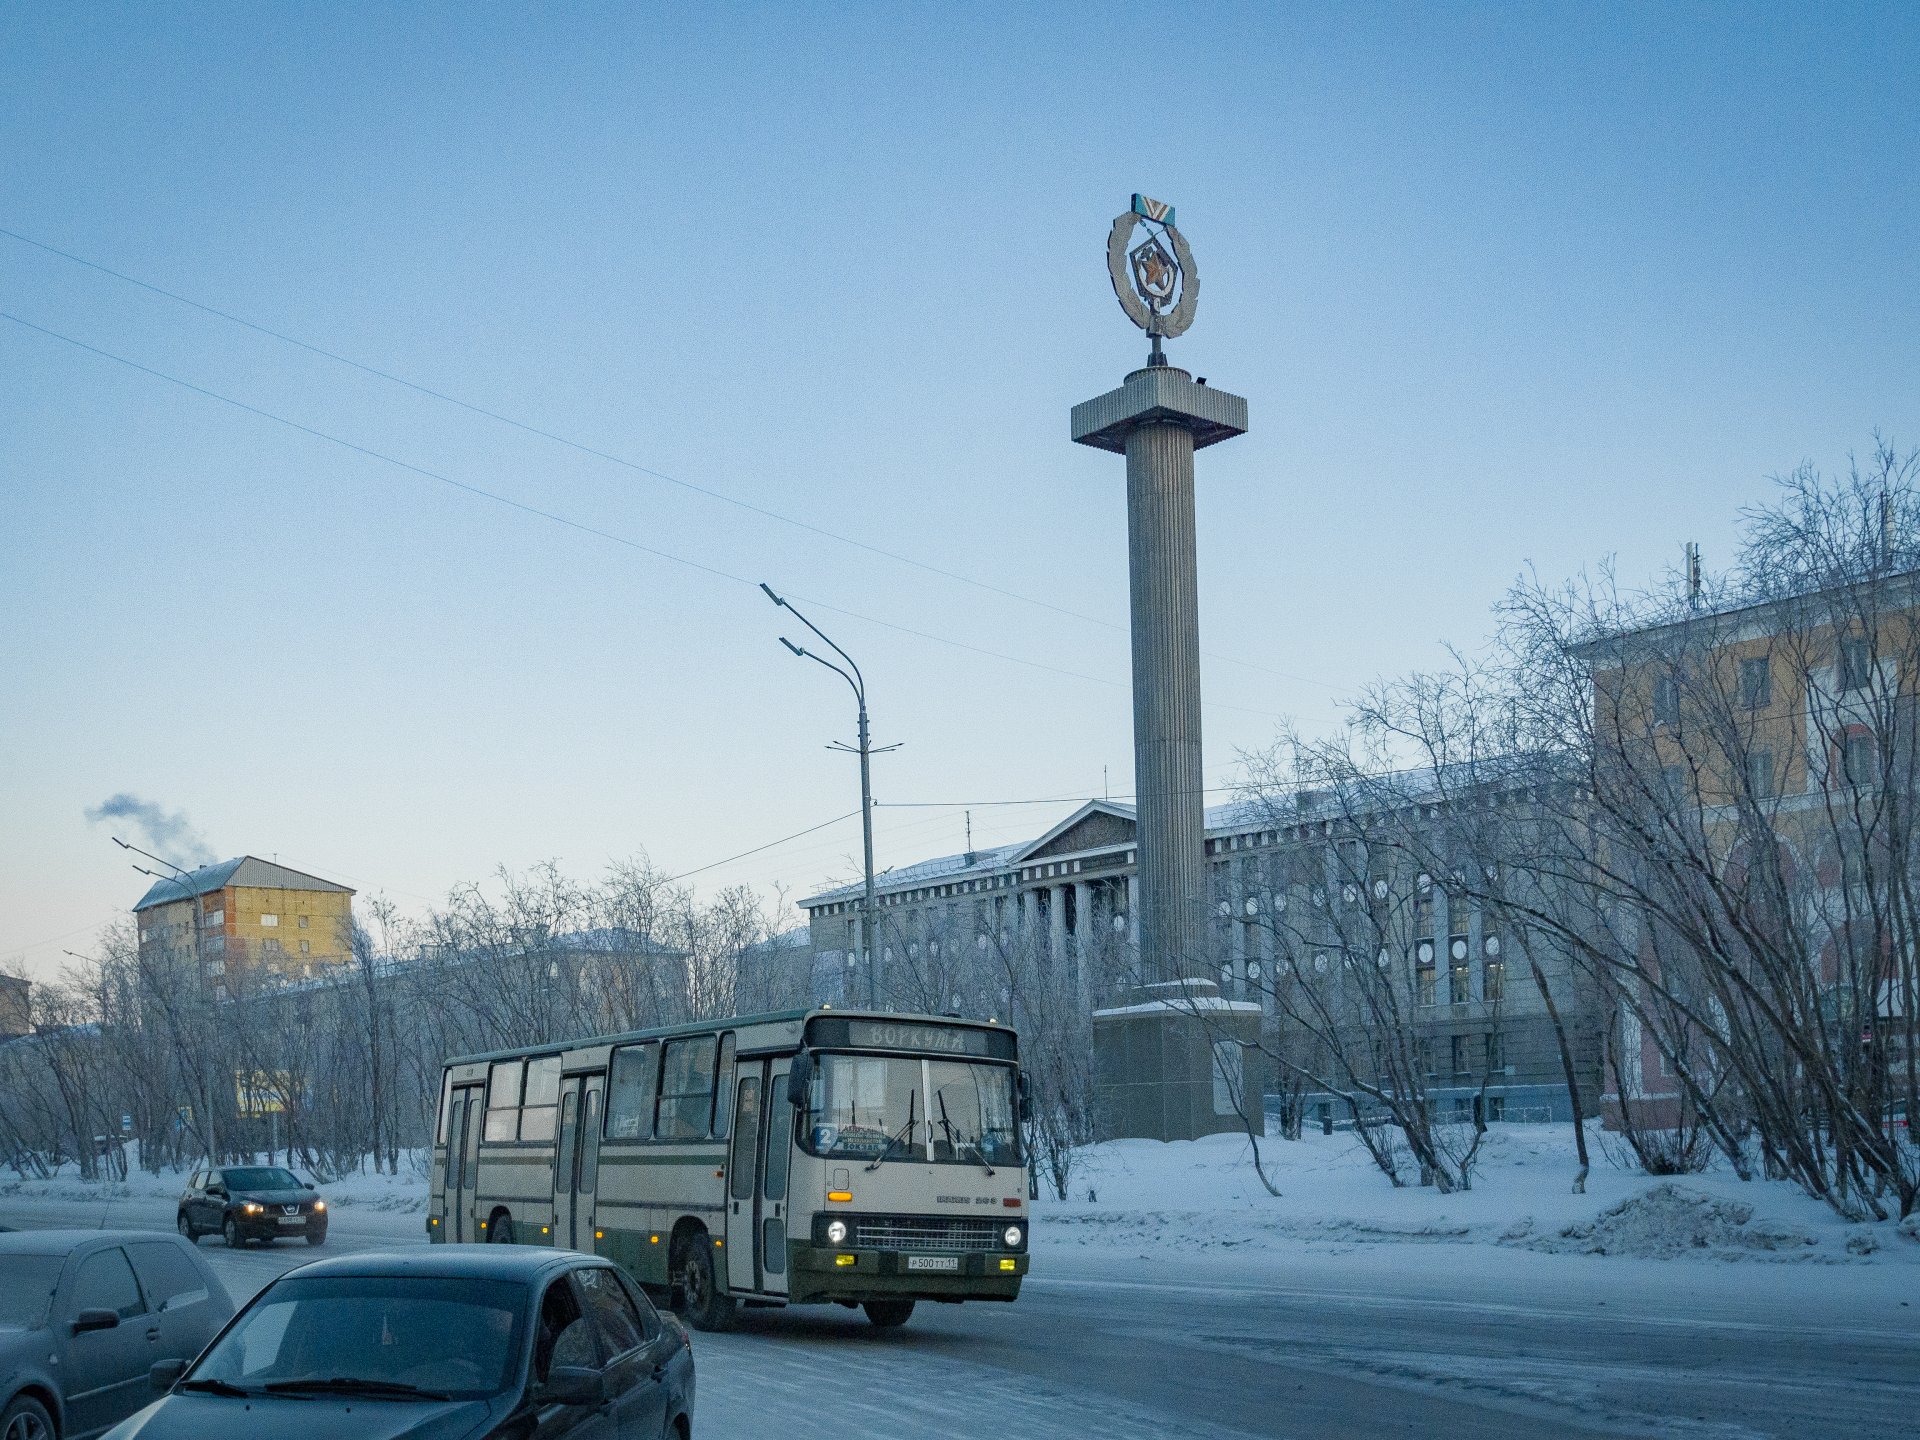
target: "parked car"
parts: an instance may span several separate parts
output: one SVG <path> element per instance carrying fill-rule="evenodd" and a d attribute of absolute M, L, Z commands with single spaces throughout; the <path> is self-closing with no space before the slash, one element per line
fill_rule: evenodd
<path fill-rule="evenodd" d="M 306 1439 L 398 1440 L 566 1437 L 573 1440 L 683 1440 L 690 1434 L 696 1384 L 690 1337 L 678 1321 L 657 1312 L 636 1283 L 606 1259 L 542 1247 L 460 1246 L 339 1257 L 300 1266 L 265 1288 L 190 1367 L 174 1362 L 153 1367 L 152 1384 L 168 1393 L 113 1431 L 110 1440 L 237 1440 L 296 1434 Z"/>
<path fill-rule="evenodd" d="M 99 1434 L 151 1400 L 150 1372 L 156 1362 L 185 1366 L 235 1313 L 227 1291 L 195 1247 L 163 1232 L 29 1230 L 0 1233 L 0 1436 L 7 1440 L 77 1440 Z"/>
<path fill-rule="evenodd" d="M 313 1183 L 300 1181 L 290 1170 L 275 1166 L 229 1166 L 196 1170 L 177 1204 L 177 1227 L 180 1234 L 193 1242 L 202 1234 L 221 1233 L 230 1247 L 240 1248 L 250 1241 L 269 1243 L 280 1237 L 303 1237 L 315 1247 L 325 1242 L 328 1220 L 326 1201 L 316 1194 Z"/>

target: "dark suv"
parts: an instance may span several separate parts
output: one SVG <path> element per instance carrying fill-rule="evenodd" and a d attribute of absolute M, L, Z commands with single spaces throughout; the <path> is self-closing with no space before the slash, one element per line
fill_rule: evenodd
<path fill-rule="evenodd" d="M 321 1245 L 326 1238 L 328 1218 L 326 1202 L 314 1192 L 314 1187 L 280 1166 L 231 1166 L 196 1170 L 177 1205 L 177 1228 L 190 1242 L 207 1233 L 220 1232 L 230 1247 L 239 1248 L 251 1240 L 268 1242 L 281 1237 L 304 1237 L 310 1245 Z"/>

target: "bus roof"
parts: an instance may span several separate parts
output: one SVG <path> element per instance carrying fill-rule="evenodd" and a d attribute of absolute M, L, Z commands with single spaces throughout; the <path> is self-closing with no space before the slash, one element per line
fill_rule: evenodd
<path fill-rule="evenodd" d="M 607 1046 L 712 1033 L 758 1025 L 793 1023 L 803 1028 L 806 1021 L 817 1016 L 958 1026 L 1012 1032 L 1013 1026 L 1002 1022 L 923 1013 L 812 1007 L 801 1009 L 759 1013 L 698 1022 L 582 1037 L 518 1048 L 450 1057 L 442 1068 L 458 1065 L 550 1056 L 595 1046 Z"/>

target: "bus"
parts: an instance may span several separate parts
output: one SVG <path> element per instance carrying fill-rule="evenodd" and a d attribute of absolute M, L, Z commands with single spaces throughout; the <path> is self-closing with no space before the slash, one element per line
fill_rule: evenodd
<path fill-rule="evenodd" d="M 828 1303 L 860 1307 L 878 1327 L 903 1325 L 917 1302 L 1014 1301 L 1029 1266 L 1028 1181 L 1020 1134 L 1027 1104 L 1016 1033 L 1007 1025 L 941 1016 L 850 1011 L 822 1007 L 654 1029 L 453 1059 L 444 1066 L 426 1228 L 434 1243 L 548 1244 L 608 1256 L 702 1330 L 726 1330 L 741 1307 Z"/>

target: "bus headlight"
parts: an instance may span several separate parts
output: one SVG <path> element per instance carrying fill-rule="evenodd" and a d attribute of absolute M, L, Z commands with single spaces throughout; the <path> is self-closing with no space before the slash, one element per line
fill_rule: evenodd
<path fill-rule="evenodd" d="M 1007 1249 L 1019 1249 L 1024 1243 L 1024 1229 L 1018 1225 L 1011 1225 L 1006 1228 L 1002 1238 Z"/>
<path fill-rule="evenodd" d="M 836 1246 L 844 1243 L 848 1233 L 848 1227 L 844 1221 L 835 1219 L 828 1224 L 825 1232 L 829 1243 Z"/>

